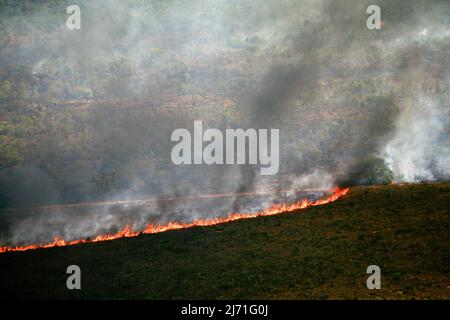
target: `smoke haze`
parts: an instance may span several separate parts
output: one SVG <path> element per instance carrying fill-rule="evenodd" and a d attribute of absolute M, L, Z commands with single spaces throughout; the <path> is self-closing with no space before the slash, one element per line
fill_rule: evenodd
<path fill-rule="evenodd" d="M 71 240 L 119 230 L 129 223 L 137 231 L 149 223 L 163 223 L 224 215 L 233 212 L 253 212 L 282 201 L 321 197 L 321 192 L 289 193 L 250 197 L 230 196 L 218 200 L 186 201 L 167 201 L 163 199 L 213 194 L 285 190 L 328 189 L 340 183 L 353 184 L 443 180 L 450 178 L 449 31 L 449 1 L 378 1 L 382 14 L 382 30 L 366 29 L 367 7 L 372 1 L 298 1 L 290 0 L 244 1 L 230 0 L 113 1 L 78 1 L 81 11 L 81 30 L 67 30 L 66 1 L 36 3 L 25 1 L 12 5 L 5 1 L 0 2 L 0 107 L 0 207 L 0 242 L 17 244 L 50 241 L 56 236 Z M 193 129 L 194 120 L 202 120 L 205 128 L 280 128 L 280 170 L 278 176 L 262 177 L 257 166 L 215 165 L 175 166 L 170 162 L 171 132 L 178 128 Z M 157 200 L 137 205 L 112 205 L 48 209 L 30 207 L 71 203 L 144 199 Z"/>

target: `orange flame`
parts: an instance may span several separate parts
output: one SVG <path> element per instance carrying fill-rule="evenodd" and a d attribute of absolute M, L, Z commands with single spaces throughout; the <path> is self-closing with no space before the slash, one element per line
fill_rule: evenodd
<path fill-rule="evenodd" d="M 6 246 L 0 247 L 0 253 L 16 251 L 23 251 L 46 248 L 67 246 L 71 245 L 112 240 L 120 238 L 125 238 L 136 237 L 142 234 L 149 234 L 158 233 L 171 230 L 182 229 L 198 226 L 210 226 L 229 222 L 242 219 L 253 218 L 273 215 L 290 212 L 304 208 L 326 204 L 334 201 L 347 194 L 350 188 L 339 189 L 341 188 L 334 188 L 330 196 L 315 201 L 303 200 L 298 201 L 292 204 L 276 204 L 266 209 L 256 213 L 232 213 L 225 217 L 221 217 L 206 219 L 198 219 L 188 223 L 176 222 L 171 222 L 165 225 L 156 225 L 150 224 L 142 231 L 133 231 L 130 225 L 125 226 L 123 229 L 113 234 L 109 234 L 99 235 L 91 239 L 83 239 L 68 241 L 55 237 L 53 242 L 45 244 L 34 244 L 22 246 Z"/>

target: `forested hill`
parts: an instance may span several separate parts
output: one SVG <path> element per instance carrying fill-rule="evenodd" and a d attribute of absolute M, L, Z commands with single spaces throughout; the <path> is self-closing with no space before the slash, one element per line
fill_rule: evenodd
<path fill-rule="evenodd" d="M 387 183 L 408 174 L 395 167 L 396 155 L 383 156 L 384 145 L 396 136 L 397 120 L 406 107 L 419 108 L 432 115 L 438 112 L 439 132 L 424 152 L 450 158 L 449 81 L 445 63 L 448 59 L 448 16 L 444 15 L 447 1 L 377 1 L 383 10 L 383 30 L 371 33 L 365 26 L 367 1 L 336 1 L 334 11 L 324 2 L 284 0 L 280 1 L 213 1 L 197 0 L 175 1 L 78 1 L 82 12 L 82 30 L 67 30 L 65 9 L 73 1 L 1 1 L 0 5 L 0 207 L 84 201 L 126 194 L 177 192 L 186 186 L 198 185 L 198 191 L 225 188 L 220 182 L 225 174 L 208 168 L 194 169 L 190 175 L 173 167 L 170 161 L 170 133 L 176 128 L 191 128 L 193 121 L 202 119 L 209 128 L 244 127 L 254 118 L 253 101 L 283 103 L 283 112 L 271 123 L 272 127 L 282 128 L 283 142 L 280 176 L 300 175 L 318 170 L 327 171 L 347 183 Z M 448 163 L 431 158 L 416 176 L 434 179 L 449 178 L 444 169 Z M 277 82 L 282 90 L 289 79 L 294 83 L 290 91 L 278 93 L 265 88 Z M 244 188 L 252 176 L 244 170 L 239 172 Z M 426 104 L 421 102 L 413 93 L 424 93 Z M 421 17 L 422 13 L 434 16 L 432 21 Z M 423 125 L 433 129 L 434 121 Z"/>

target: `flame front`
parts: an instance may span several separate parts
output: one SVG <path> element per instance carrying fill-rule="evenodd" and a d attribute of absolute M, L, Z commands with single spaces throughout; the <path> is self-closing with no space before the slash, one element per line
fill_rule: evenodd
<path fill-rule="evenodd" d="M 336 200 L 348 193 L 349 188 L 339 189 L 341 188 L 334 188 L 330 196 L 315 201 L 303 200 L 298 201 L 292 204 L 277 204 L 259 212 L 253 213 L 232 213 L 225 217 L 221 217 L 206 219 L 198 219 L 188 223 L 176 222 L 171 222 L 165 225 L 156 225 L 150 224 L 142 231 L 133 231 L 131 226 L 128 225 L 116 233 L 110 234 L 99 235 L 91 239 L 84 239 L 69 241 L 55 237 L 54 241 L 46 244 L 34 244 L 22 246 L 6 246 L 0 247 L 0 253 L 16 251 L 23 251 L 54 247 L 59 247 L 85 243 L 105 241 L 123 238 L 137 237 L 141 234 L 149 234 L 158 233 L 171 230 L 182 229 L 198 226 L 210 226 L 229 222 L 242 219 L 253 218 L 263 216 L 267 216 L 290 212 L 304 208 L 326 204 Z"/>

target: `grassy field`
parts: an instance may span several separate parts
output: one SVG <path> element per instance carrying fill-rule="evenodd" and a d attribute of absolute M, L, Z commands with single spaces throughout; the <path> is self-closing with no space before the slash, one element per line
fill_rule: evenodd
<path fill-rule="evenodd" d="M 202 227 L 105 242 L 0 255 L 0 288 L 2 295 L 11 298 L 80 298 L 199 299 L 438 299 L 450 299 L 450 183 L 427 184 L 353 188 L 347 196 L 331 204 L 276 216 L 251 219 L 210 227 Z M 72 264 L 80 265 L 82 272 L 82 290 L 66 290 L 66 267 Z M 373 264 L 381 266 L 381 290 L 368 290 L 366 286 L 366 267 Z"/>

